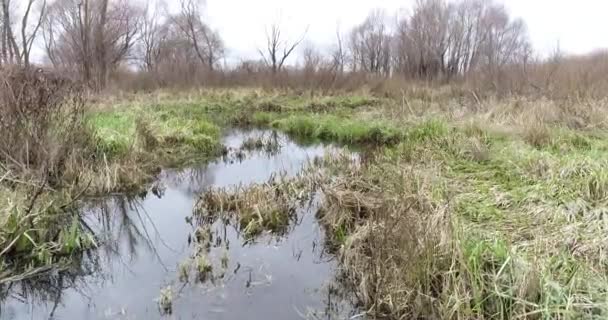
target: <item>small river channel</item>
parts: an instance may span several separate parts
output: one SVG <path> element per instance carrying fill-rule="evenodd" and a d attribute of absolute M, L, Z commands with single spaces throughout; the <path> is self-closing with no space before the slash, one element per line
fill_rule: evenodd
<path fill-rule="evenodd" d="M 338 151 L 336 147 L 321 145 L 301 145 L 280 134 L 260 130 L 247 131 L 233 130 L 224 135 L 223 142 L 230 150 L 238 150 L 246 138 L 272 135 L 279 143 L 280 148 L 271 152 L 259 150 L 230 156 L 197 166 L 178 170 L 164 170 L 150 191 L 137 197 L 115 196 L 94 201 L 86 206 L 85 219 L 99 238 L 99 247 L 68 270 L 53 273 L 12 285 L 0 307 L 0 319 L 205 319 L 217 320 L 224 319 L 348 319 L 356 313 L 347 301 L 333 296 L 337 264 L 333 256 L 324 250 L 324 235 L 315 218 L 315 202 L 299 210 L 297 222 L 283 235 L 262 234 L 253 241 L 244 241 L 236 227 L 217 220 L 211 227 L 215 239 L 209 255 L 215 271 L 223 258 L 223 273 L 210 281 L 180 281 L 179 264 L 192 254 L 193 209 L 202 191 L 209 188 L 237 186 L 267 181 L 273 174 L 296 175 L 308 162 L 329 152 Z M 172 313 L 161 313 L 158 302 L 161 289 L 169 287 L 172 292 Z"/>

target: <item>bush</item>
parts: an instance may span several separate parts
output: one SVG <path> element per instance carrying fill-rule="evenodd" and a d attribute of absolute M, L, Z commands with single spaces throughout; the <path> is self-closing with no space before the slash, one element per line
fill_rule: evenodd
<path fill-rule="evenodd" d="M 85 102 L 84 93 L 81 87 L 72 81 L 44 71 L 25 68 L 8 67 L 4 69 L 0 79 L 0 148 L 0 162 L 14 173 L 23 173 L 31 171 L 40 175 L 45 172 L 48 177 L 58 177 L 62 172 L 69 157 L 74 154 L 75 149 L 86 147 L 90 141 L 91 136 L 85 125 Z"/>

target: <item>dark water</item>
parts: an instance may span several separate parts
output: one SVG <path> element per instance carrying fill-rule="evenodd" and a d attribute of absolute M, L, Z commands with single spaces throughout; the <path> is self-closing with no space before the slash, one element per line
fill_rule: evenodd
<path fill-rule="evenodd" d="M 192 255 L 193 249 L 187 238 L 195 229 L 185 218 L 192 216 L 193 207 L 201 191 L 211 187 L 226 187 L 265 181 L 276 173 L 295 174 L 309 161 L 318 156 L 322 156 L 331 148 L 322 146 L 301 146 L 279 134 L 281 149 L 272 153 L 255 151 L 243 157 L 220 160 L 194 168 L 164 171 L 154 191 L 135 199 L 117 196 L 90 204 L 86 218 L 100 239 L 100 248 L 69 270 L 54 273 L 13 285 L 8 296 L 1 304 L 0 319 L 250 319 L 345 319 L 352 313 L 348 304 L 331 295 L 336 264 L 323 248 L 323 233 L 314 217 L 314 204 L 299 211 L 298 220 L 284 236 L 265 234 L 246 244 L 235 227 L 217 222 L 211 228 L 219 242 L 209 253 L 215 273 L 219 273 L 221 256 L 228 256 L 228 267 L 223 271 L 224 277 L 201 283 L 193 280 L 183 284 L 179 279 L 178 265 Z M 238 148 L 247 136 L 271 133 L 259 131 L 233 131 L 225 137 L 224 142 L 228 147 Z M 158 305 L 160 290 L 171 286 L 173 300 L 172 315 L 161 315 Z"/>

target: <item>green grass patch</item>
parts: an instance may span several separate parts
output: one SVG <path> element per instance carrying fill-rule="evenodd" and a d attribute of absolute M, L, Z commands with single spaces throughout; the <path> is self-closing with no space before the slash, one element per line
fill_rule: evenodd
<path fill-rule="evenodd" d="M 149 108 L 143 107 L 131 107 L 130 109 L 107 111 L 93 114 L 88 118 L 98 140 L 99 150 L 105 153 L 110 157 L 117 157 L 126 156 L 129 152 L 142 153 L 157 153 L 160 158 L 165 158 L 168 162 L 175 163 L 193 156 L 212 156 L 219 148 L 220 128 L 208 119 L 205 111 L 201 111 L 196 104 L 190 104 L 181 108 L 170 104 L 165 107 L 153 106 Z"/>
<path fill-rule="evenodd" d="M 99 152 L 106 154 L 111 157 L 114 157 L 126 154 L 135 141 L 136 128 L 134 115 L 126 112 L 104 112 L 95 114 L 89 116 L 88 120 L 94 132 L 97 139 L 97 148 Z"/>
<path fill-rule="evenodd" d="M 364 144 L 377 144 L 384 145 L 397 143 L 403 135 L 399 129 L 386 122 L 380 121 L 363 122 L 359 120 L 346 119 L 330 115 L 293 115 L 283 119 L 275 120 L 272 124 L 273 127 L 293 135 L 307 137 L 315 139 L 335 141 L 341 143 Z"/>

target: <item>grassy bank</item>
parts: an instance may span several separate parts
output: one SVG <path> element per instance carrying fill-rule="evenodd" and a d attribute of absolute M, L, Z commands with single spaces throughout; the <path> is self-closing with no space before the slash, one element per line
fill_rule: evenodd
<path fill-rule="evenodd" d="M 603 318 L 606 314 L 605 241 L 606 233 L 602 223 L 607 199 L 603 156 L 607 146 L 604 139 L 586 137 L 588 143 L 579 144 L 578 133 L 551 132 L 551 143 L 539 148 L 523 138 L 493 134 L 476 127 L 464 127 L 423 139 L 405 139 L 397 147 L 384 150 L 364 166 L 355 168 L 344 163 L 333 161 L 330 166 L 335 177 L 329 181 L 323 218 L 340 247 L 346 275 L 361 299 L 375 313 L 391 317 L 456 318 Z"/>
<path fill-rule="evenodd" d="M 117 109 L 91 112 L 88 117 L 88 122 L 96 138 L 96 149 L 103 157 L 104 165 L 91 168 L 88 173 L 95 175 L 102 173 L 103 179 L 91 177 L 93 184 L 90 189 L 97 193 L 136 190 L 145 182 L 149 182 L 162 167 L 182 166 L 189 163 L 198 162 L 220 155 L 223 150 L 219 140 L 220 136 L 220 128 L 213 124 L 206 116 L 180 112 L 176 109 L 156 109 L 150 110 L 134 106 Z"/>
<path fill-rule="evenodd" d="M 0 124 L 0 132 L 5 137 L 0 146 L 0 289 L 10 287 L 11 282 L 34 277 L 41 273 L 62 270 L 81 258 L 83 254 L 98 245 L 98 238 L 82 218 L 80 210 L 81 201 L 89 196 L 101 196 L 116 192 L 138 192 L 153 180 L 162 167 L 184 165 L 195 161 L 199 162 L 219 155 L 223 149 L 219 141 L 220 129 L 201 113 L 181 112 L 167 107 L 145 109 L 135 106 L 118 108 L 98 109 L 88 102 L 77 88 L 66 87 L 66 82 L 41 81 L 39 76 L 20 71 L 0 89 Z M 41 102 L 35 113 L 31 109 L 30 101 Z M 21 90 L 19 95 L 10 93 L 15 87 Z"/>

